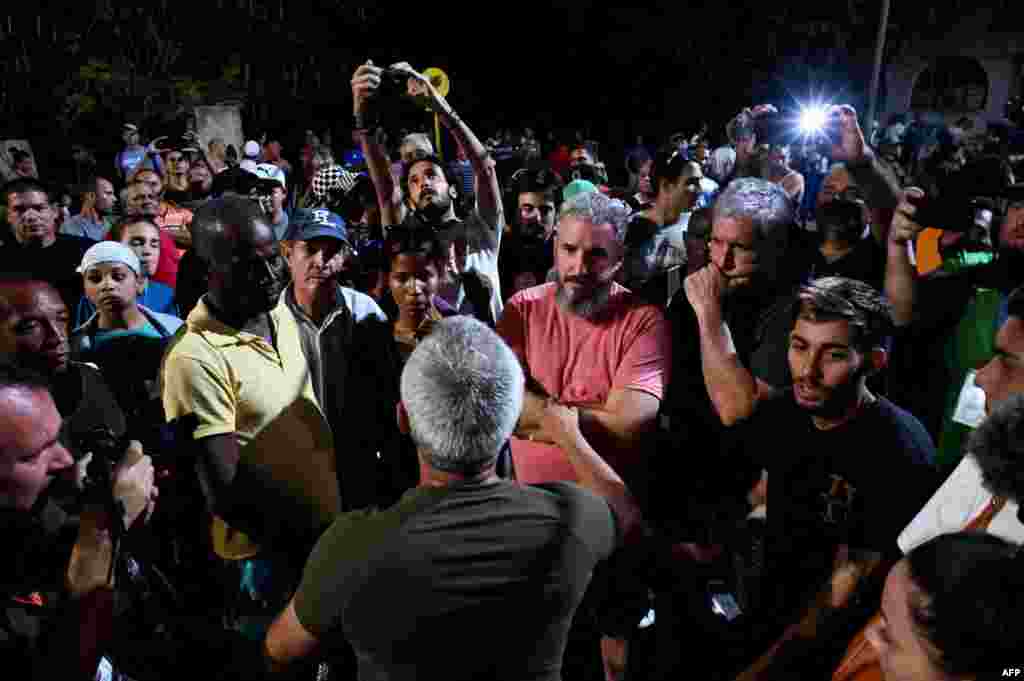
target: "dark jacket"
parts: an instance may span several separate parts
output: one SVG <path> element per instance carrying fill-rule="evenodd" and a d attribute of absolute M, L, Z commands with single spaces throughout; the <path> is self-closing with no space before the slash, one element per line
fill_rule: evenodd
<path fill-rule="evenodd" d="M 296 319 L 304 353 L 309 363 L 313 387 L 333 434 L 343 510 L 387 506 L 396 501 L 406 489 L 416 484 L 414 468 L 396 447 L 397 437 L 396 411 L 398 378 L 390 354 L 392 342 L 390 325 L 380 308 L 369 296 L 344 287 L 339 287 L 339 304 L 318 327 L 298 305 L 290 288 L 282 295 L 286 306 Z"/>

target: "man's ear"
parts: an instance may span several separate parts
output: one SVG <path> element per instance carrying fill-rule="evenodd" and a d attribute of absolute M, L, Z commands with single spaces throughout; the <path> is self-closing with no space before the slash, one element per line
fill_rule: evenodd
<path fill-rule="evenodd" d="M 457 192 L 456 187 L 453 185 L 449 185 L 449 195 L 452 200 L 456 199 L 458 195 Z"/>
<path fill-rule="evenodd" d="M 402 401 L 399 401 L 396 406 L 396 414 L 397 422 L 400 433 L 407 435 L 410 433 L 410 428 L 409 417 Z"/>

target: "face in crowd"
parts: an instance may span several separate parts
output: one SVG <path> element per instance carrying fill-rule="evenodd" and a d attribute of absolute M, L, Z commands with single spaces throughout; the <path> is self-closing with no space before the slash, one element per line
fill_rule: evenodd
<path fill-rule="evenodd" d="M 421 251 L 403 251 L 391 257 L 388 285 L 393 298 L 400 311 L 407 316 L 418 317 L 426 314 L 432 299 L 437 294 L 440 287 L 444 264 L 440 259 L 434 258 Z"/>
<path fill-rule="evenodd" d="M 113 210 L 116 203 L 116 193 L 111 182 L 103 178 L 97 178 L 95 192 L 95 207 L 97 212 L 101 215 L 109 215 Z"/>
<path fill-rule="evenodd" d="M 750 287 L 761 269 L 753 222 L 750 218 L 731 217 L 713 219 L 711 236 L 709 242 L 709 253 L 711 261 L 725 277 L 727 290 L 731 291 Z"/>
<path fill-rule="evenodd" d="M 518 195 L 518 219 L 521 235 L 545 239 L 552 234 L 555 226 L 556 210 L 554 199 L 542 192 L 523 192 Z"/>
<path fill-rule="evenodd" d="M 1024 319 L 1011 315 L 997 333 L 994 345 L 994 356 L 976 375 L 976 384 L 986 393 L 986 411 L 990 413 L 994 406 L 1014 394 L 1024 393 Z"/>
<path fill-rule="evenodd" d="M 298 288 L 303 288 L 312 293 L 323 286 L 336 286 L 336 277 L 344 268 L 347 260 L 351 255 L 352 251 L 349 245 L 339 239 L 327 237 L 319 237 L 304 241 L 286 242 L 282 244 L 289 267 L 293 284 Z"/>
<path fill-rule="evenodd" d="M 121 263 L 108 262 L 96 264 L 87 270 L 84 275 L 84 287 L 87 298 L 94 304 L 101 315 L 108 317 L 119 317 L 125 310 L 135 306 L 137 297 L 143 291 L 145 280 L 139 276 L 129 267 Z"/>
<path fill-rule="evenodd" d="M 50 376 L 63 372 L 67 369 L 70 355 L 69 340 L 70 314 L 59 293 L 50 285 L 38 280 L 12 283 L 0 283 L 0 357 Z"/>
<path fill-rule="evenodd" d="M 1017 251 L 1024 251 L 1024 201 L 1014 201 L 1009 206 L 1007 210 L 1006 216 L 1000 228 L 1000 247 L 1005 249 Z"/>
<path fill-rule="evenodd" d="M 13 231 L 15 238 L 21 245 L 31 247 L 48 247 L 56 241 L 57 210 L 44 192 L 35 191 L 20 193 L 12 193 L 8 195 L 8 221 Z"/>
<path fill-rule="evenodd" d="M 71 454 L 58 442 L 62 421 L 55 404 L 48 391 L 41 388 L 0 388 L 0 508 L 27 512 L 32 509 L 57 475 L 71 472 L 73 462 Z"/>
<path fill-rule="evenodd" d="M 123 225 L 121 231 L 121 243 L 131 248 L 139 258 L 144 277 L 150 278 L 155 275 L 158 267 L 160 254 L 160 235 L 157 227 L 149 222 L 135 222 Z"/>
<path fill-rule="evenodd" d="M 408 183 L 409 199 L 416 210 L 432 218 L 439 218 L 446 214 L 451 206 L 453 189 L 448 183 L 442 168 L 432 161 L 421 161 L 415 163 L 410 169 L 408 175 Z"/>
<path fill-rule="evenodd" d="M 211 191 L 213 181 L 213 177 L 206 163 L 199 162 L 192 165 L 189 170 L 188 177 L 190 190 L 197 193 L 206 194 Z"/>
<path fill-rule="evenodd" d="M 126 209 L 127 215 L 154 219 L 159 213 L 160 200 L 158 192 L 154 192 L 151 184 L 140 181 L 136 181 L 128 187 L 127 194 Z"/>
<path fill-rule="evenodd" d="M 175 150 L 167 153 L 165 158 L 167 164 L 168 174 L 174 176 L 183 176 L 187 175 L 190 167 L 189 159 L 180 151 Z"/>
<path fill-rule="evenodd" d="M 221 254 L 210 267 L 209 280 L 211 291 L 216 290 L 219 303 L 237 316 L 248 318 L 267 312 L 275 306 L 286 283 L 287 262 L 281 255 L 273 230 L 262 218 L 245 225 L 226 225 L 223 249 L 231 252 Z"/>
<path fill-rule="evenodd" d="M 819 321 L 801 315 L 797 320 L 789 338 L 788 358 L 793 384 L 794 399 L 801 408 L 813 415 L 828 418 L 839 418 L 858 401 L 862 379 L 870 367 L 871 357 L 854 346 L 849 322 L 845 320 Z"/>
<path fill-rule="evenodd" d="M 570 215 L 560 220 L 555 242 L 555 266 L 558 286 L 556 298 L 563 309 L 586 318 L 593 318 L 602 310 L 622 261 L 624 247 L 618 239 L 614 225 L 609 223 L 595 224 L 588 219 Z"/>

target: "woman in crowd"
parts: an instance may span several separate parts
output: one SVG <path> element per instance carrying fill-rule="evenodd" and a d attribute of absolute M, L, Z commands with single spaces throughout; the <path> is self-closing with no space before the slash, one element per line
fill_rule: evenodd
<path fill-rule="evenodd" d="M 964 532 L 942 535 L 915 549 L 889 572 L 883 597 L 881 615 L 868 631 L 868 639 L 878 652 L 882 678 L 886 681 L 933 681 L 985 678 L 981 675 L 1018 665 L 1024 650 L 1024 552 L 1019 545 L 989 534 Z"/>
<path fill-rule="evenodd" d="M 430 332 L 434 323 L 457 312 L 438 295 L 448 259 L 448 251 L 434 231 L 426 228 L 395 227 L 391 229 L 384 246 L 388 293 L 381 306 L 392 321 L 394 344 L 399 365 L 403 365 L 420 340 Z"/>

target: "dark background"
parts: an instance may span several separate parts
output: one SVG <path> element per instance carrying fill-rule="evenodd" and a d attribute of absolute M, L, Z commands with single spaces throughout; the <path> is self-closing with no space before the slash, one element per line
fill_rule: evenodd
<path fill-rule="evenodd" d="M 826 4 L 707 1 L 619 6 L 587 1 L 452 4 L 377 2 L 320 2 L 269 0 L 97 1 L 66 5 L 21 4 L 0 10 L 0 127 L 4 138 L 29 137 L 43 171 L 68 172 L 72 143 L 84 144 L 100 159 L 110 157 L 120 147 L 119 127 L 126 119 L 142 123 L 147 137 L 166 129 L 170 120 L 193 105 L 235 100 L 242 104 L 247 137 L 269 128 L 283 132 L 287 155 L 296 153 L 304 129 L 333 129 L 335 147 L 344 147 L 351 118 L 350 79 L 355 66 L 370 57 L 380 66 L 403 58 L 419 69 L 434 65 L 447 71 L 453 84 L 449 100 L 481 137 L 501 128 L 531 126 L 543 139 L 550 130 L 568 138 L 575 129 L 618 149 L 643 132 L 651 142 L 680 131 L 692 134 L 706 121 L 714 138 L 723 134 L 725 120 L 743 107 L 764 101 L 790 106 L 814 93 L 864 109 L 881 0 L 854 0 Z M 939 1 L 928 8 L 893 0 L 886 50 L 887 62 L 917 38 L 938 35 L 975 6 L 952 0 Z M 1007 1 L 998 0 L 994 20 L 1015 14 Z"/>

